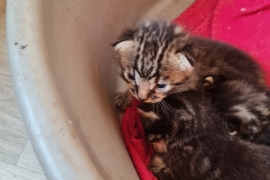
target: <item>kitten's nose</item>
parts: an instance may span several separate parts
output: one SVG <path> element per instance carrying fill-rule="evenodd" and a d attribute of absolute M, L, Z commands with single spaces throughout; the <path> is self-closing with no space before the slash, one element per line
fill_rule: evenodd
<path fill-rule="evenodd" d="M 138 95 L 137 96 L 140 101 L 146 101 L 144 100 L 148 99 L 148 93 L 145 91 L 139 90 Z"/>

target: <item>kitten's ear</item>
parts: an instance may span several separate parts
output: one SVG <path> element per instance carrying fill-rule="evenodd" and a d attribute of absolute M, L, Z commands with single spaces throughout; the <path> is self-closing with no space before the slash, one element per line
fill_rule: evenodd
<path fill-rule="evenodd" d="M 178 53 L 178 56 L 181 62 L 181 69 L 185 70 L 192 69 L 194 66 L 194 64 L 192 60 L 188 59 L 188 58 L 185 54 L 181 53 Z"/>
<path fill-rule="evenodd" d="M 124 41 L 119 41 L 113 44 L 114 48 L 115 51 L 118 52 L 125 51 L 130 49 L 133 48 L 134 44 L 134 41 L 132 40 L 122 40 Z"/>

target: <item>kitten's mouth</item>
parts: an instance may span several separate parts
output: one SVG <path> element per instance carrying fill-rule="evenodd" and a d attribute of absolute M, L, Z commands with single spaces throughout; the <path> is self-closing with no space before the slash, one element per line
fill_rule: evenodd
<path fill-rule="evenodd" d="M 159 98 L 156 96 L 152 96 L 153 101 L 154 100 Z"/>
<path fill-rule="evenodd" d="M 136 91 L 132 88 L 130 88 L 130 91 L 133 96 L 138 100 L 146 103 L 156 103 L 160 102 L 163 98 L 156 96 L 152 95 L 154 96 L 150 96 L 148 99 L 141 101 L 143 100 L 140 100 L 135 92 Z"/>
<path fill-rule="evenodd" d="M 149 103 L 156 103 L 162 100 L 162 98 L 155 96 L 151 96 L 151 97 L 144 101 L 142 102 Z"/>

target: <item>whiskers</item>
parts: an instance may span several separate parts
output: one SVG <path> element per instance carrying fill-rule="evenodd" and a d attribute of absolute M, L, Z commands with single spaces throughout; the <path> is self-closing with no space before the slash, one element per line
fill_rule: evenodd
<path fill-rule="evenodd" d="M 152 105 L 153 109 L 153 112 L 159 114 L 159 109 L 157 103 L 153 103 L 153 107 Z"/>
<path fill-rule="evenodd" d="M 160 113 L 159 110 L 160 109 L 167 118 L 167 120 L 170 116 L 170 113 L 174 112 L 173 111 L 173 109 L 166 101 L 162 100 L 156 103 L 154 103 L 154 107 L 156 106 L 157 111 L 158 115 Z"/>

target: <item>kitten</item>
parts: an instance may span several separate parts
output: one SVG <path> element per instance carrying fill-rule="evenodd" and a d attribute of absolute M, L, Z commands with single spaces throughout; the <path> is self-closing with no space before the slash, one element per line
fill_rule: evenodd
<path fill-rule="evenodd" d="M 122 93 L 118 93 L 116 97 L 116 104 L 121 109 L 125 109 L 130 103 L 132 95 L 143 102 L 152 103 L 162 102 L 162 99 L 172 94 L 191 90 L 202 91 L 217 99 L 220 97 L 220 92 L 226 92 L 231 87 L 221 84 L 234 80 L 243 82 L 245 84 L 249 84 L 249 88 L 262 93 L 267 94 L 268 90 L 263 76 L 263 72 L 255 61 L 242 51 L 225 44 L 218 42 L 197 37 L 190 36 L 180 27 L 172 23 L 164 21 L 148 21 L 139 25 L 132 29 L 127 29 L 120 37 L 118 42 L 114 44 L 116 53 L 119 60 L 122 71 L 122 76 L 129 86 L 129 91 Z M 253 127 L 253 121 L 246 121 L 240 113 L 234 113 L 225 117 L 230 118 L 235 118 L 240 119 L 236 132 L 240 135 L 248 134 L 252 137 L 257 136 L 256 134 L 260 132 L 265 132 L 264 138 L 269 136 L 268 128 L 264 129 L 257 124 L 256 128 L 264 131 L 250 131 L 249 127 Z M 269 111 L 268 106 L 261 106 L 260 111 L 252 111 L 249 115 L 258 119 L 266 115 L 262 114 Z M 234 108 L 233 100 L 236 95 L 232 93 L 227 98 L 231 103 L 221 104 L 223 106 L 227 105 L 227 109 Z M 258 101 L 257 97 L 251 97 L 246 95 L 241 98 L 244 99 L 247 97 L 255 99 L 247 101 Z M 255 142 L 268 143 L 257 138 L 253 138 Z M 246 132 L 239 132 L 243 126 L 247 126 Z M 261 122 L 269 121 L 266 117 Z M 266 95 L 265 99 L 269 99 L 269 95 Z M 249 110 L 242 108 L 243 112 Z M 245 104 L 246 103 L 243 99 L 241 103 Z M 221 110 L 225 108 L 216 107 Z M 226 88 L 221 91 L 221 87 Z M 246 125 L 241 125 L 242 121 Z M 229 122 L 234 120 L 227 119 Z M 221 105 L 216 103 L 217 106 Z M 245 86 L 239 88 L 245 88 Z M 250 122 L 250 124 L 245 123 Z"/>
<path fill-rule="evenodd" d="M 149 167 L 159 179 L 171 179 L 194 180 L 200 179 L 202 180 L 215 179 L 230 180 L 234 179 L 257 180 L 259 179 L 264 180 L 270 179 L 270 148 L 263 145 L 252 144 L 230 135 L 224 123 L 215 109 L 211 107 L 211 101 L 197 92 L 190 91 L 170 96 L 164 99 L 168 104 L 172 110 L 162 108 L 158 109 L 156 108 L 152 110 L 156 122 L 161 120 L 169 122 L 171 129 L 167 135 L 166 141 L 167 149 L 163 154 L 155 154 L 153 157 Z M 144 103 L 144 106 L 139 106 L 140 112 L 148 112 L 147 107 L 153 105 Z M 168 110 L 170 113 L 165 112 Z"/>
<path fill-rule="evenodd" d="M 130 94 L 139 100 L 150 103 L 155 103 L 160 101 L 169 94 L 190 90 L 201 90 L 208 76 L 214 78 L 215 84 L 226 80 L 241 79 L 260 87 L 265 87 L 265 82 L 262 71 L 258 65 L 253 59 L 243 52 L 226 44 L 196 37 L 190 36 L 180 26 L 166 21 L 146 21 L 131 29 L 125 30 L 114 45 L 115 52 L 120 64 L 122 76 L 127 83 L 129 87 Z M 117 102 L 119 106 L 130 103 L 121 103 L 121 96 L 118 95 Z M 124 99 L 130 100 L 125 95 Z"/>
<path fill-rule="evenodd" d="M 211 100 L 213 104 L 218 111 L 221 116 L 227 123 L 231 134 L 241 137 L 243 139 L 253 142 L 261 143 L 270 146 L 270 108 L 269 110 L 270 104 L 269 91 L 265 91 L 250 84 L 244 81 L 240 80 L 233 80 L 229 81 L 226 81 L 215 86 L 215 88 L 210 88 L 207 93 L 207 95 Z"/>
<path fill-rule="evenodd" d="M 230 81 L 226 81 L 215 86 L 215 88 L 210 88 L 206 94 L 222 118 L 226 123 L 228 130 L 231 135 L 236 136 L 248 141 L 264 144 L 270 146 L 270 106 L 269 92 L 262 91 L 259 89 L 241 80 L 232 80 Z M 142 119 L 145 129 L 146 139 L 151 143 L 152 143 L 156 152 L 162 153 L 166 148 L 164 145 L 166 135 L 170 130 L 168 122 L 163 120 L 157 121 L 153 121 L 157 118 L 153 112 L 153 110 L 160 111 L 167 109 L 167 113 L 171 113 L 171 107 L 163 100 L 158 103 L 150 104 L 143 103 L 138 107 L 142 107 L 144 111 L 139 111 L 142 115 Z M 167 131 L 162 132 L 163 128 Z"/>

